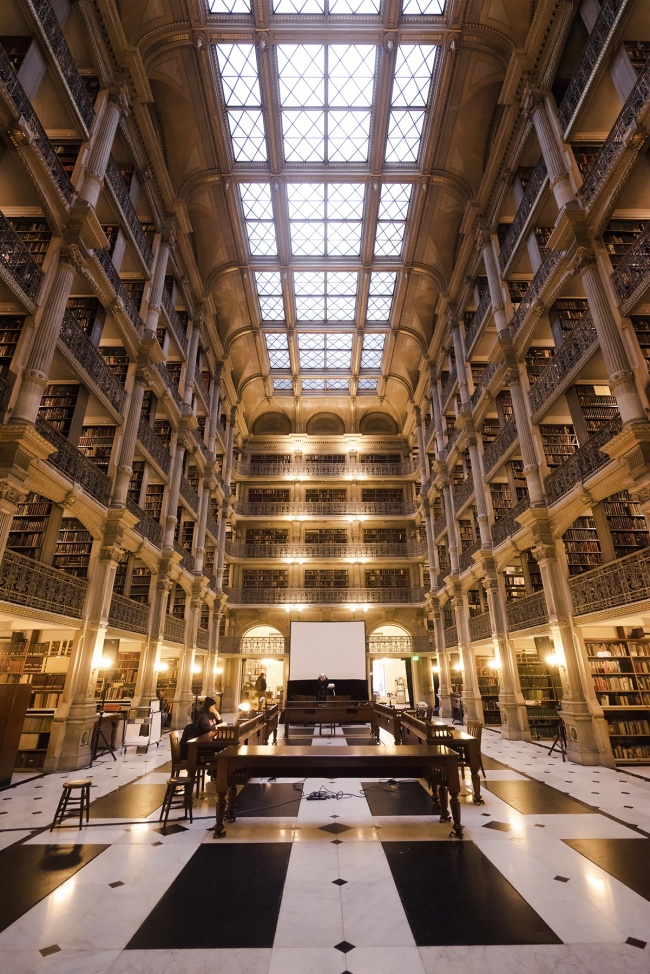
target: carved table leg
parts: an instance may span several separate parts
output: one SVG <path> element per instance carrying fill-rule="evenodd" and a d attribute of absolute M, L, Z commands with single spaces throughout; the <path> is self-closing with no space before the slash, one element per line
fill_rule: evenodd
<path fill-rule="evenodd" d="M 440 817 L 439 821 L 442 823 L 451 821 L 452 817 L 449 812 L 448 799 L 448 791 L 446 785 L 439 785 L 438 787 L 440 810 Z"/>
<path fill-rule="evenodd" d="M 449 837 L 463 838 L 463 829 L 461 822 L 460 804 L 458 794 L 453 794 L 450 801 L 453 820 L 454 825 Z"/>
<path fill-rule="evenodd" d="M 214 838 L 220 838 L 225 836 L 227 831 L 223 828 L 224 820 L 224 815 L 226 807 L 226 793 L 221 791 L 217 793 L 216 800 L 216 821 L 214 833 Z"/>
<path fill-rule="evenodd" d="M 471 777 L 473 792 L 473 803 L 477 805 L 484 805 L 484 800 L 481 796 L 480 777 L 478 768 L 476 769 L 471 769 Z"/>
<path fill-rule="evenodd" d="M 225 818 L 225 822 L 236 822 L 236 798 L 237 794 L 235 785 L 229 785 L 227 795 L 227 804 Z"/>

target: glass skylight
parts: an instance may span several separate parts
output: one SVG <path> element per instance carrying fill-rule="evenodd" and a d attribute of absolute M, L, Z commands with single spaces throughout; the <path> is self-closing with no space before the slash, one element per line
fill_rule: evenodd
<path fill-rule="evenodd" d="M 443 13 L 445 0 L 403 0 L 402 11 L 402 15 L 418 15 L 422 16 L 426 15 L 430 16 L 435 15 L 439 15 Z"/>
<path fill-rule="evenodd" d="M 372 379 L 360 378 L 358 382 L 358 387 L 359 391 L 376 391 L 378 379 Z"/>
<path fill-rule="evenodd" d="M 350 369 L 353 334 L 349 333 L 335 333 L 331 334 L 317 333 L 298 333 L 298 343 L 300 354 L 300 370 L 322 371 L 329 369 Z"/>
<path fill-rule="evenodd" d="M 285 162 L 367 162 L 370 122 L 376 60 L 376 47 L 369 45 L 277 45 L 277 56 Z"/>
<path fill-rule="evenodd" d="M 267 333 L 266 338 L 267 347 L 271 369 L 277 369 L 286 370 L 290 369 L 290 359 L 287 336 L 283 333 L 275 333 L 271 334 Z"/>
<path fill-rule="evenodd" d="M 294 257 L 359 257 L 365 188 L 362 184 L 304 184 L 288 184 L 289 215 L 292 253 Z"/>
<path fill-rule="evenodd" d="M 305 391 L 325 391 L 325 381 L 322 379 L 302 379 L 302 389 Z"/>
<path fill-rule="evenodd" d="M 236 162 L 255 162 L 266 161 L 267 155 L 255 45 L 247 44 L 226 45 L 218 44 L 216 48 L 223 95 L 226 106 L 234 157 Z"/>
<path fill-rule="evenodd" d="M 389 320 L 397 274 L 393 272 L 374 271 L 371 277 L 366 319 L 369 321 L 382 322 Z"/>
<path fill-rule="evenodd" d="M 276 14 L 323 14 L 328 13 L 334 15 L 369 15 L 378 14 L 380 10 L 380 0 L 275 0 L 272 11 Z"/>
<path fill-rule="evenodd" d="M 363 346 L 361 360 L 361 370 L 376 370 L 380 369 L 385 340 L 385 334 L 365 334 L 363 342 Z"/>
<path fill-rule="evenodd" d="M 340 391 L 342 390 L 347 391 L 349 387 L 349 380 L 345 379 L 327 379 L 325 383 L 326 391 Z"/>
<path fill-rule="evenodd" d="M 273 385 L 274 391 L 293 391 L 293 383 L 291 379 L 279 379 L 275 378 L 273 381 Z"/>
<path fill-rule="evenodd" d="M 270 186 L 264 183 L 243 183 L 239 185 L 251 255 L 255 257 L 277 256 L 277 246 Z"/>
<path fill-rule="evenodd" d="M 399 257 L 401 253 L 408 209 L 413 184 L 393 183 L 387 183 L 382 186 L 375 244 L 375 257 Z"/>
<path fill-rule="evenodd" d="M 415 163 L 418 157 L 426 107 L 428 102 L 432 75 L 437 48 L 429 45 L 402 45 L 398 47 L 392 94 L 385 162 L 402 163 Z"/>
<path fill-rule="evenodd" d="M 285 316 L 283 302 L 281 277 L 279 271 L 271 272 L 256 272 L 255 278 L 260 305 L 262 321 L 275 321 L 284 320 Z"/>
<path fill-rule="evenodd" d="M 356 296 L 358 284 L 358 272 L 294 272 L 294 283 L 296 307 L 296 316 L 298 321 L 353 321 L 355 316 Z"/>
<path fill-rule="evenodd" d="M 250 0 L 209 0 L 209 4 L 210 12 L 218 14 L 251 14 L 251 5 Z"/>

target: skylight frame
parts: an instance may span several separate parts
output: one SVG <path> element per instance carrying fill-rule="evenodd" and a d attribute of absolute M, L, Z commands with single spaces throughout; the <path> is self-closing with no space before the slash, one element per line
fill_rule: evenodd
<path fill-rule="evenodd" d="M 220 43 L 214 44 L 214 55 L 220 81 L 221 96 L 225 106 L 233 158 L 236 164 L 256 164 L 269 162 L 256 46 L 250 43 Z"/>

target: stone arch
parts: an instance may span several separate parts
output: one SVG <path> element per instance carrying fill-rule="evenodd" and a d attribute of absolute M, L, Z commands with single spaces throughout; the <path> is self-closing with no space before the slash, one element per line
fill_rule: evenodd
<path fill-rule="evenodd" d="M 345 430 L 345 426 L 342 418 L 334 413 L 326 412 L 322 412 L 310 418 L 307 423 L 306 431 L 308 435 L 321 434 L 344 434 Z"/>
<path fill-rule="evenodd" d="M 291 434 L 291 421 L 285 414 L 277 412 L 269 412 L 261 415 L 254 422 L 252 430 L 253 434 Z"/>
<path fill-rule="evenodd" d="M 359 427 L 361 434 L 380 434 L 397 435 L 399 431 L 396 421 L 390 416 L 384 413 L 372 412 L 365 414 L 360 421 Z"/>

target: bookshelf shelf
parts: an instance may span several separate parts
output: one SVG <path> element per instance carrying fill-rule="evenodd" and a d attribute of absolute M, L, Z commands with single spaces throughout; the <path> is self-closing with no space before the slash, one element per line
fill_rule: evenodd
<path fill-rule="evenodd" d="M 562 693 L 559 679 L 555 678 L 550 666 L 532 654 L 517 654 L 517 665 L 522 692 L 526 704 L 529 726 L 533 738 L 554 738 L 557 732 L 559 717 L 559 707 Z"/>
<path fill-rule="evenodd" d="M 614 640 L 587 641 L 585 645 L 596 696 L 607 721 L 612 751 L 617 764 L 649 763 L 650 753 L 650 640 L 618 639 Z"/>

